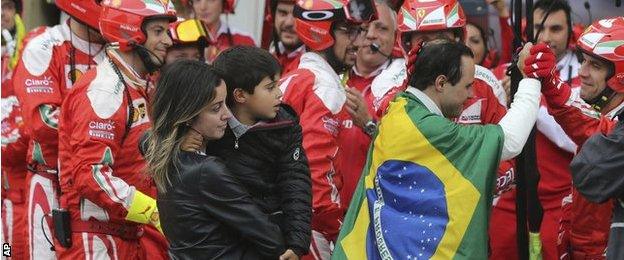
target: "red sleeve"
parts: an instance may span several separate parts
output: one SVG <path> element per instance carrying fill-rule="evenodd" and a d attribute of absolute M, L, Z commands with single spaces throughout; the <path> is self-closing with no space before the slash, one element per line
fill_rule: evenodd
<path fill-rule="evenodd" d="M 615 128 L 617 121 L 610 119 L 605 116 L 599 115 L 593 109 L 586 107 L 571 105 L 570 106 L 560 107 L 549 107 L 549 112 L 561 126 L 571 139 L 580 147 L 582 146 L 589 137 L 597 133 L 608 134 Z"/>
<path fill-rule="evenodd" d="M 28 161 L 46 165 L 53 168 L 57 167 L 58 135 L 58 117 L 62 100 L 61 89 L 65 87 L 63 80 L 63 68 L 59 68 L 54 61 L 58 59 L 52 49 L 43 50 L 43 48 L 33 48 L 25 47 L 23 55 L 15 69 L 13 77 L 14 88 L 22 107 L 23 120 L 31 139 L 41 146 L 41 156 L 29 158 Z M 36 64 L 36 61 L 30 61 L 32 66 L 39 66 L 46 69 L 41 73 L 31 72 L 24 63 L 24 59 L 41 55 L 46 55 L 51 56 L 49 64 Z M 31 41 L 31 44 L 38 44 L 38 41 Z"/>
<path fill-rule="evenodd" d="M 499 17 L 499 23 L 501 34 L 501 48 L 500 59 L 499 64 L 503 64 L 506 63 L 511 62 L 512 58 L 513 51 L 512 46 L 514 37 L 512 28 L 510 24 L 510 17 Z"/>
<path fill-rule="evenodd" d="M 313 208 L 312 229 L 321 233 L 329 240 L 333 240 L 337 237 L 345 210 L 341 207 L 339 193 L 342 187 L 342 173 L 335 171 L 340 168 L 335 165 L 339 150 L 338 146 L 337 137 L 340 125 L 339 114 L 333 114 L 324 104 L 320 97 L 313 90 L 315 82 L 315 77 L 310 71 L 298 69 L 282 78 L 281 87 L 284 93 L 283 102 L 291 106 L 299 114 L 303 137 L 303 146 L 307 156 L 311 174 L 313 198 L 312 203 Z"/>
<path fill-rule="evenodd" d="M 497 124 L 500 120 L 506 113 L 507 109 L 498 100 L 490 86 L 483 82 L 479 80 L 475 80 L 473 86 L 473 92 L 474 98 L 478 98 L 482 100 L 481 113 L 481 120 L 483 124 Z"/>
<path fill-rule="evenodd" d="M 134 194 L 135 188 L 116 175 L 117 157 L 120 153 L 122 140 L 124 135 L 127 121 L 127 100 L 123 97 L 123 93 L 111 93 L 105 90 L 89 89 L 87 97 L 87 86 L 76 86 L 64 102 L 59 133 L 63 141 L 60 147 L 61 160 L 70 161 L 68 169 L 61 172 L 61 184 L 71 180 L 76 191 L 83 197 L 88 199 L 111 213 L 113 218 L 124 219 Z M 96 72 L 92 70 L 78 84 L 89 84 Z M 114 100 L 122 100 L 121 104 L 115 104 Z M 101 102 L 101 100 L 109 100 L 109 102 Z"/>

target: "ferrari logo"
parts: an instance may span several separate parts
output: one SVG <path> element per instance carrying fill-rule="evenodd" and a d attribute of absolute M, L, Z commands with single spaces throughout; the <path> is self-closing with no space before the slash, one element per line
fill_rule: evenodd
<path fill-rule="evenodd" d="M 68 78 L 74 82 L 76 82 L 80 79 L 83 74 L 83 72 L 78 69 L 75 69 L 71 71 L 67 74 Z"/>
<path fill-rule="evenodd" d="M 117 8 L 121 6 L 121 0 L 112 0 L 111 5 L 113 7 Z"/>
<path fill-rule="evenodd" d="M 418 9 L 417 10 L 417 15 L 418 19 L 422 19 L 425 15 L 426 11 L 424 9 L 420 8 Z"/>

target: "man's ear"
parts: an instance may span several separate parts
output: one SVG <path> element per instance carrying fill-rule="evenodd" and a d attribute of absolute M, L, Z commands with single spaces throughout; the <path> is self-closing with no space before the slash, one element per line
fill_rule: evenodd
<path fill-rule="evenodd" d="M 444 75 L 440 75 L 436 77 L 434 84 L 436 91 L 441 92 L 443 92 L 443 89 L 445 85 L 447 82 L 447 77 Z"/>
<path fill-rule="evenodd" d="M 247 98 L 247 93 L 243 90 L 240 88 L 236 88 L 233 92 L 233 98 L 236 103 L 245 103 Z"/>

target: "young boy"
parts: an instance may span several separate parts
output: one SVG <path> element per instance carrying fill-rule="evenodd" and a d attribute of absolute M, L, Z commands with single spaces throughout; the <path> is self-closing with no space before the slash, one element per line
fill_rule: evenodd
<path fill-rule="evenodd" d="M 302 131 L 295 112 L 288 106 L 281 103 L 282 93 L 277 84 L 281 70 L 279 63 L 268 51 L 256 47 L 238 46 L 222 52 L 214 62 L 214 67 L 224 80 L 227 86 L 227 103 L 234 116 L 229 121 L 224 137 L 207 146 L 207 153 L 224 159 L 228 168 L 248 190 L 255 201 L 281 228 L 287 248 L 286 254 L 301 256 L 308 252 L 311 235 L 311 216 L 312 202 L 310 173 L 302 145 Z"/>

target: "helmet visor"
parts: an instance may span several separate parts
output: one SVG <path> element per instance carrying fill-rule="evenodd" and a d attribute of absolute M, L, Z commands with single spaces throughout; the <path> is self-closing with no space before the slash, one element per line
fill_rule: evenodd
<path fill-rule="evenodd" d="M 209 36 L 208 36 L 206 28 L 202 21 L 195 19 L 190 19 L 178 23 L 175 27 L 171 29 L 172 38 L 176 41 L 180 43 L 193 43 L 198 41 L 203 38 L 208 40 Z"/>

